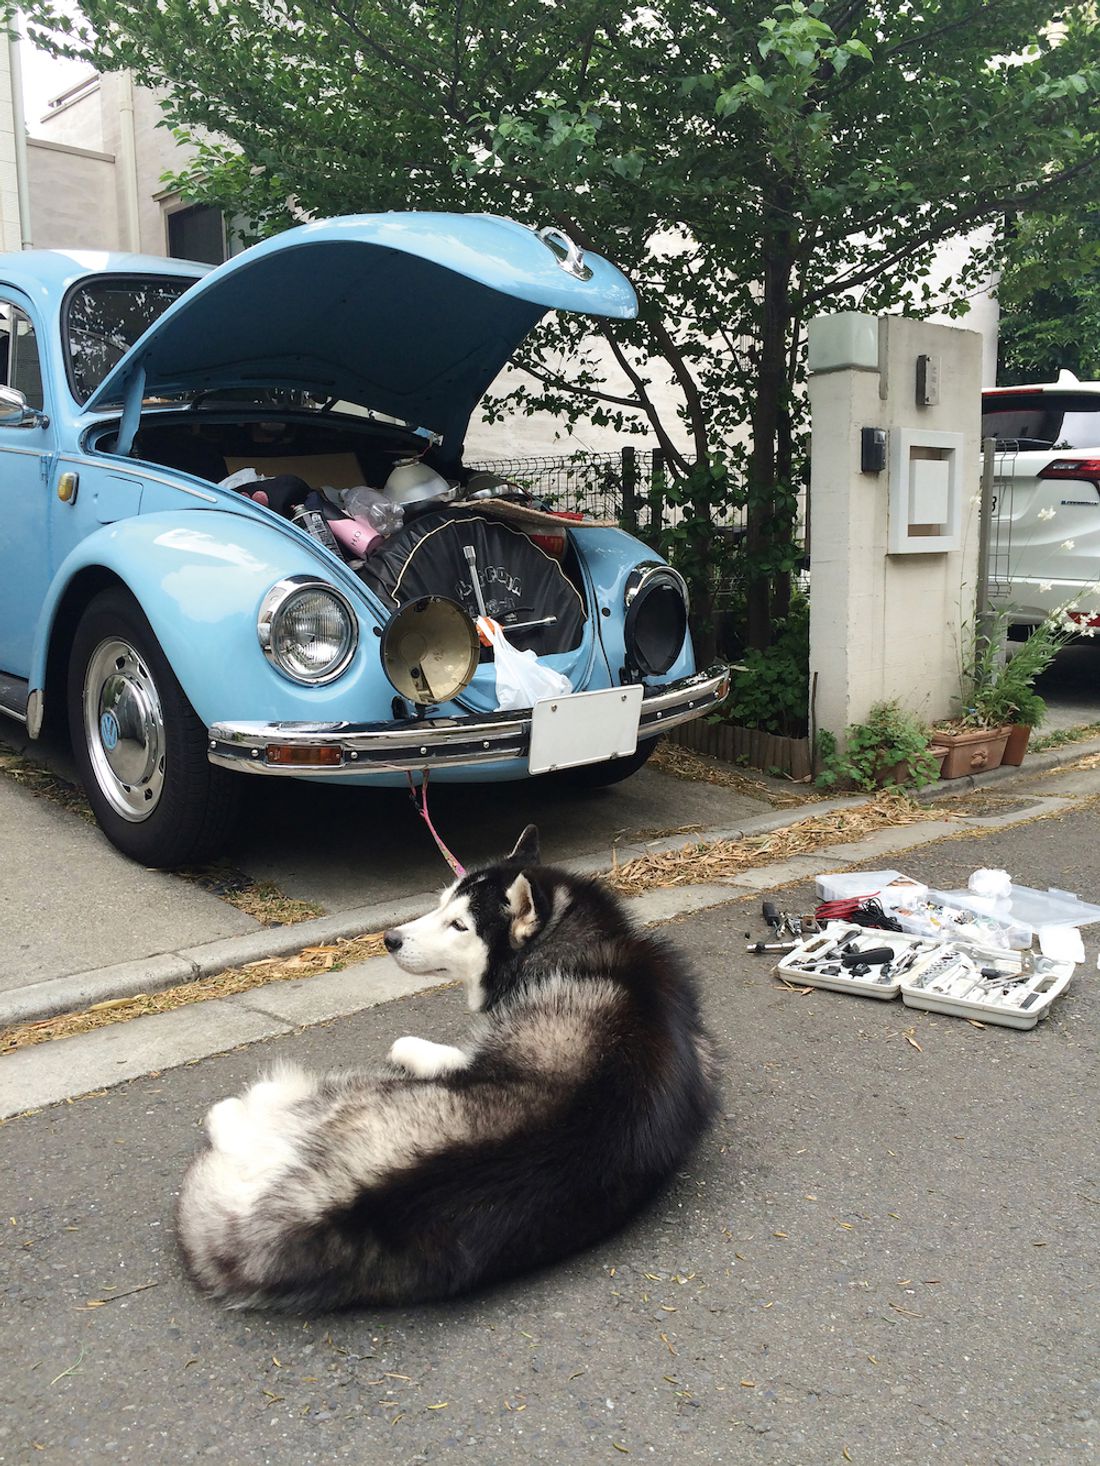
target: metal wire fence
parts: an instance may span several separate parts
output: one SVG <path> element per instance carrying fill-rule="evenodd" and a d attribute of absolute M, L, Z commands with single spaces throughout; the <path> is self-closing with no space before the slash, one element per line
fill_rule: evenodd
<path fill-rule="evenodd" d="M 598 519 L 622 521 L 624 501 L 629 505 L 630 485 L 624 491 L 624 459 L 628 461 L 629 449 L 618 452 L 591 453 L 567 456 L 537 456 L 490 460 L 466 465 L 476 470 L 492 472 L 514 481 L 562 509 L 577 510 Z"/>
<path fill-rule="evenodd" d="M 628 531 L 648 537 L 678 522 L 684 511 L 668 501 L 667 489 L 669 477 L 662 451 L 628 446 L 618 451 L 557 456 L 523 457 L 489 460 L 466 465 L 472 469 L 497 473 L 519 483 L 560 508 L 578 510 L 598 519 L 615 521 Z M 715 523 L 730 532 L 743 528 L 745 510 L 731 506 L 716 513 Z"/>
<path fill-rule="evenodd" d="M 675 525 L 683 514 L 681 507 L 668 503 L 667 488 L 668 477 L 663 454 L 658 450 L 628 445 L 617 452 L 587 453 L 564 456 L 521 457 L 480 462 L 467 466 L 499 474 L 519 483 L 558 508 L 580 511 L 596 519 L 615 522 L 631 533 L 655 544 L 661 531 Z M 732 506 L 714 515 L 714 532 L 723 543 L 723 552 L 716 558 L 715 609 L 724 609 L 737 599 L 739 580 L 739 551 L 745 532 L 745 510 Z M 807 501 L 804 493 L 799 497 L 796 541 L 806 547 Z"/>

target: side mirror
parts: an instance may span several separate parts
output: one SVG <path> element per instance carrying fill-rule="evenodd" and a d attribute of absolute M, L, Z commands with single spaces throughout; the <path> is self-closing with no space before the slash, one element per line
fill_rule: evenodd
<path fill-rule="evenodd" d="M 6 386 L 0 386 L 0 427 L 45 427 L 49 425 L 49 417 L 44 411 L 28 406 L 25 395 L 17 389 Z"/>

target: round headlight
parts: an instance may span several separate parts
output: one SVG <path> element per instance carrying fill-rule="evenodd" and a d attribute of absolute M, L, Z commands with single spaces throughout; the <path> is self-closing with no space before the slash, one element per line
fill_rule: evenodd
<path fill-rule="evenodd" d="M 346 670 L 354 655 L 358 640 L 357 618 L 349 602 L 328 583 L 305 577 L 291 577 L 274 585 L 264 598 L 257 624 L 258 637 L 264 653 L 277 669 L 290 680 L 309 685 L 320 685 L 333 681 Z"/>
<path fill-rule="evenodd" d="M 402 606 L 386 625 L 381 642 L 382 664 L 388 678 L 400 694 L 420 707 L 451 701 L 469 684 L 478 668 L 480 647 L 475 625 L 461 605 L 444 597 L 426 596 Z"/>
<path fill-rule="evenodd" d="M 625 620 L 624 639 L 628 659 L 644 675 L 662 675 L 673 665 L 679 656 L 687 633 L 689 597 L 685 581 L 677 571 L 660 562 L 644 562 L 633 570 L 627 580 L 624 595 Z"/>

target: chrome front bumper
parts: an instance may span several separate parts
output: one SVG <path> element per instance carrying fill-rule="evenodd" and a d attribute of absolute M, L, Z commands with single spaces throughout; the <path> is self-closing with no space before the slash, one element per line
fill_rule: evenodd
<path fill-rule="evenodd" d="M 482 714 L 459 718 L 412 719 L 364 724 L 343 722 L 217 723 L 208 730 L 208 756 L 213 765 L 254 773 L 316 778 L 345 777 L 350 773 L 397 772 L 497 764 L 528 756 L 532 716 L 526 711 Z M 729 668 L 717 666 L 645 692 L 642 702 L 638 735 L 640 741 L 707 713 L 727 696 L 729 685 Z M 288 750 L 339 750 L 339 761 L 322 764 L 273 762 L 274 752 Z"/>

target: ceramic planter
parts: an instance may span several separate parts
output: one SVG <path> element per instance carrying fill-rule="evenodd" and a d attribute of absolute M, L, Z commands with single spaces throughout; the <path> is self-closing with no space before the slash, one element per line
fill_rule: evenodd
<path fill-rule="evenodd" d="M 1003 765 L 1017 766 L 1022 763 L 1025 755 L 1032 729 L 1030 725 L 1022 725 L 1018 724 L 1012 726 L 1001 761 Z"/>
<path fill-rule="evenodd" d="M 1010 731 L 1008 726 L 986 729 L 981 728 L 952 733 L 937 729 L 934 734 L 937 747 L 944 746 L 947 751 L 941 773 L 942 778 L 951 779 L 994 769 L 1001 764 Z"/>

